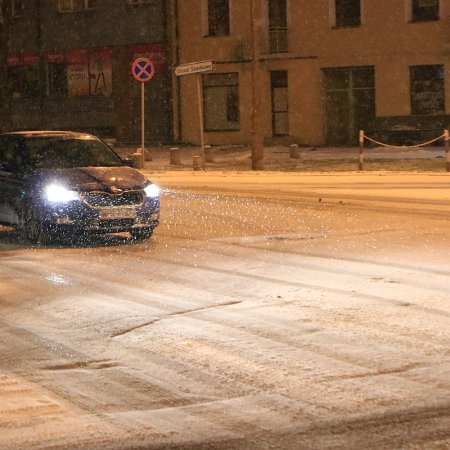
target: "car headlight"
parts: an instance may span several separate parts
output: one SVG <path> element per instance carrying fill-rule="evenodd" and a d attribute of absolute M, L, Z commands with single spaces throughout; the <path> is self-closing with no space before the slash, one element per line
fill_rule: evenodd
<path fill-rule="evenodd" d="M 144 188 L 145 193 L 147 197 L 152 198 L 158 198 L 159 196 L 160 188 L 155 184 L 150 184 Z"/>
<path fill-rule="evenodd" d="M 66 203 L 74 200 L 78 200 L 79 196 L 77 192 L 70 190 L 63 186 L 56 184 L 51 184 L 46 187 L 45 192 L 46 198 L 49 202 L 60 203 Z"/>

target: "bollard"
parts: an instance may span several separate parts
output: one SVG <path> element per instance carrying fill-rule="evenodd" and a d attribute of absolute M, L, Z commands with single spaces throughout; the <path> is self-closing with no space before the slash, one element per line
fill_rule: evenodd
<path fill-rule="evenodd" d="M 140 169 L 144 168 L 144 163 L 142 155 L 143 154 L 139 151 L 137 151 L 131 155 L 131 157 L 133 161 L 133 167 L 137 168 L 135 169 Z"/>
<path fill-rule="evenodd" d="M 151 150 L 146 148 L 144 152 L 144 161 L 152 161 L 153 157 L 152 159 L 152 154 Z"/>
<path fill-rule="evenodd" d="M 170 165 L 181 165 L 181 154 L 179 150 L 179 148 L 175 147 L 170 149 Z"/>
<path fill-rule="evenodd" d="M 201 170 L 202 168 L 202 158 L 199 156 L 193 156 L 193 170 L 196 171 Z"/>
<path fill-rule="evenodd" d="M 449 130 L 446 129 L 444 132 L 444 139 L 446 158 L 446 171 L 449 172 L 450 172 L 450 157 L 449 138 Z"/>
<path fill-rule="evenodd" d="M 298 145 L 296 144 L 291 144 L 290 147 L 290 158 L 293 159 L 299 159 L 300 157 L 300 149 Z"/>
<path fill-rule="evenodd" d="M 205 161 L 210 163 L 214 163 L 214 157 L 212 148 L 209 145 L 204 147 L 205 155 Z"/>
<path fill-rule="evenodd" d="M 360 130 L 359 135 L 359 170 L 361 171 L 363 170 L 364 154 L 364 131 L 362 130 Z"/>
<path fill-rule="evenodd" d="M 146 152 L 145 148 L 143 151 L 141 147 L 140 147 L 136 149 L 135 154 L 135 155 L 139 154 L 140 156 L 141 161 L 138 162 L 138 166 L 139 164 L 141 169 L 142 168 L 145 167 L 146 156 Z"/>

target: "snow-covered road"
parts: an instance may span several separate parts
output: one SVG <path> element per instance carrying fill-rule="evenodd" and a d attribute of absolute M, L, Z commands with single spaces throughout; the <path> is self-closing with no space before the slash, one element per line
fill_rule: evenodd
<path fill-rule="evenodd" d="M 20 242 L 13 231 L 0 231 L 0 449 L 136 449 L 140 448 L 203 449 L 446 449 L 450 447 L 450 180 L 447 175 L 341 175 L 337 177 L 313 175 L 162 172 L 148 175 L 162 186 L 162 224 L 150 241 L 134 245 L 125 237 L 97 238 L 73 247 L 32 248 Z"/>

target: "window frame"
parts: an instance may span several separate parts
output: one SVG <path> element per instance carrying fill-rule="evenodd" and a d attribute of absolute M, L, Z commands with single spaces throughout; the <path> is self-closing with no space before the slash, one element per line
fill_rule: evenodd
<path fill-rule="evenodd" d="M 81 0 L 83 2 L 83 7 L 79 8 L 77 6 L 76 2 L 80 0 L 58 0 L 57 4 L 58 12 L 63 14 L 68 13 L 72 13 L 89 11 L 93 11 L 95 8 L 94 4 L 95 0 Z M 67 7 L 65 5 L 65 1 L 69 1 L 71 6 Z"/>

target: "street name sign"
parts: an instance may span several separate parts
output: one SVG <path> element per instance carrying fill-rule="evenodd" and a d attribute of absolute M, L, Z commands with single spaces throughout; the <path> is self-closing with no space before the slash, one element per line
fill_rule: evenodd
<path fill-rule="evenodd" d="M 180 76 L 193 74 L 198 73 L 205 72 L 213 70 L 213 61 L 202 61 L 200 62 L 196 62 L 180 65 L 175 68 L 175 75 Z"/>

